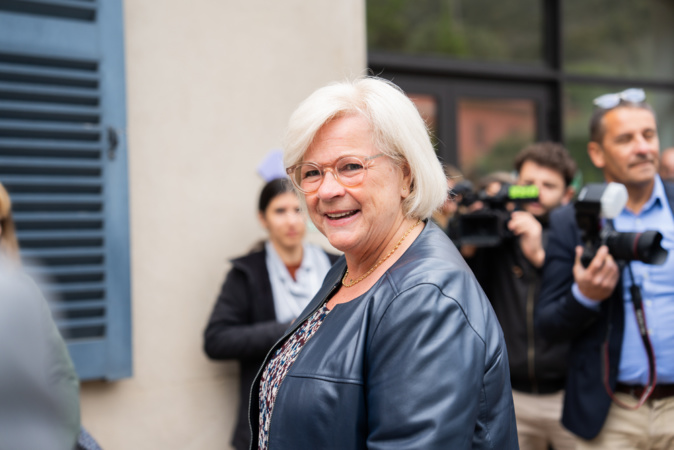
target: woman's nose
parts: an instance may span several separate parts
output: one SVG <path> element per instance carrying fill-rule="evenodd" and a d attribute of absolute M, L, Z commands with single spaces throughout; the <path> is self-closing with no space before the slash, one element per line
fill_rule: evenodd
<path fill-rule="evenodd" d="M 344 189 L 344 188 L 337 180 L 335 173 L 331 170 L 326 170 L 323 177 L 322 182 L 318 189 L 317 193 L 321 199 L 325 199 L 334 197 L 342 194 Z"/>

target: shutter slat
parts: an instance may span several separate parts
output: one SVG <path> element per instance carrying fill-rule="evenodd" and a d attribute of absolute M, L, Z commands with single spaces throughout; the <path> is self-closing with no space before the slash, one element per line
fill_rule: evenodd
<path fill-rule="evenodd" d="M 84 71 L 80 70 L 48 67 L 38 67 L 31 65 L 11 64 L 0 62 L 0 80 L 5 82 L 10 81 L 17 81 L 23 84 L 32 83 L 37 83 L 43 85 L 55 85 L 79 87 L 90 88 L 97 88 L 99 84 L 99 76 L 94 72 Z"/>
<path fill-rule="evenodd" d="M 3 175 L 2 180 L 3 184 L 9 189 L 16 193 L 43 192 L 47 192 L 56 194 L 67 193 L 88 193 L 99 194 L 102 190 L 102 181 L 98 179 L 78 178 L 74 178 L 54 176 L 31 176 Z"/>
<path fill-rule="evenodd" d="M 70 160 L 65 160 L 53 158 L 53 159 L 44 158 L 38 161 L 32 158 L 12 158 L 0 157 L 0 175 L 4 172 L 11 173 L 8 169 L 12 167 L 27 167 L 62 168 L 101 169 L 101 161 L 96 161 Z"/>
<path fill-rule="evenodd" d="M 86 275 L 95 274 L 102 274 L 105 270 L 104 266 L 100 265 L 74 265 L 70 266 L 53 268 L 41 266 L 32 267 L 26 270 L 29 274 L 41 277 L 49 276 L 56 275 L 54 276 L 69 275 L 77 275 L 82 274 Z"/>
<path fill-rule="evenodd" d="M 4 156 L 21 157 L 40 157 L 49 158 L 53 157 L 98 159 L 101 155 L 102 149 L 102 142 L 86 141 L 29 140 L 21 139 L 4 138 L 0 136 L 0 157 Z"/>
<path fill-rule="evenodd" d="M 90 318 L 74 319 L 66 320 L 57 318 L 56 323 L 59 328 L 64 327 L 74 327 L 90 325 L 105 325 L 105 318 Z"/>
<path fill-rule="evenodd" d="M 23 13 L 29 13 L 33 15 L 41 15 L 50 17 L 65 18 L 86 21 L 91 21 L 95 20 L 97 9 L 96 3 L 85 3 L 81 0 L 3 0 L 0 3 L 0 11 L 5 11 Z"/>
<path fill-rule="evenodd" d="M 65 122 L 99 123 L 101 113 L 100 108 L 92 106 L 70 105 L 65 105 L 50 103 L 25 102 L 9 101 L 0 100 L 0 119 L 5 119 L 9 118 L 27 120 L 49 120 Z"/>
<path fill-rule="evenodd" d="M 105 261 L 105 255 L 101 249 L 80 247 L 82 248 L 26 248 L 21 250 L 21 252 L 27 267 L 32 266 L 40 266 L 59 267 L 69 265 L 96 264 L 103 264 Z"/>
<path fill-rule="evenodd" d="M 98 238 L 103 239 L 104 235 L 103 231 L 80 230 L 74 231 L 51 231 L 47 232 L 41 231 L 17 231 L 18 239 L 27 240 L 43 240 L 47 239 L 54 240 L 69 240 L 74 238 L 85 239 Z"/>
<path fill-rule="evenodd" d="M 60 314 L 65 313 L 72 310 L 83 310 L 87 309 L 100 308 L 104 309 L 106 305 L 105 301 L 99 300 L 94 300 L 92 301 L 84 301 L 73 303 L 53 302 L 50 306 L 52 310 L 56 315 Z"/>
<path fill-rule="evenodd" d="M 92 123 L 64 123 L 41 121 L 10 120 L 0 119 L 0 136 L 29 138 L 34 139 L 51 139 L 74 140 L 96 141 L 100 139 L 102 131 L 100 126 Z"/>
<path fill-rule="evenodd" d="M 67 87 L 48 86 L 31 84 L 0 82 L 0 99 L 7 100 L 35 101 L 42 102 L 57 102 L 67 104 L 98 105 L 99 101 L 100 93 L 98 89 Z"/>
<path fill-rule="evenodd" d="M 100 293 L 100 298 L 104 298 L 105 288 L 105 283 L 78 283 L 76 284 L 45 284 L 43 287 L 44 291 L 50 294 L 61 294 L 62 296 L 66 296 L 66 294 L 79 294 Z M 90 298 L 97 298 L 93 296 Z"/>
<path fill-rule="evenodd" d="M 64 195 L 56 194 L 54 195 L 44 194 L 18 193 L 12 196 L 13 202 L 15 204 L 23 204 L 48 202 L 63 203 L 81 204 L 102 203 L 103 200 L 101 195 L 84 195 L 80 194 L 74 195 Z"/>
<path fill-rule="evenodd" d="M 75 258 L 94 257 L 103 258 L 104 256 L 102 249 L 31 249 L 23 250 L 21 254 L 31 259 L 48 258 Z"/>
<path fill-rule="evenodd" d="M 74 215 L 71 213 L 65 213 L 57 211 L 55 212 L 16 212 L 13 216 L 15 222 L 63 222 L 71 222 L 76 223 L 86 221 L 102 221 L 104 217 L 102 213 L 98 212 L 87 212 Z"/>
<path fill-rule="evenodd" d="M 34 67 L 72 69 L 85 72 L 97 72 L 100 62 L 96 59 L 77 57 L 79 56 L 62 54 L 56 55 L 49 55 L 28 50 L 20 53 L 14 52 L 0 51 L 0 61 L 5 63 L 17 65 L 29 65 Z"/>

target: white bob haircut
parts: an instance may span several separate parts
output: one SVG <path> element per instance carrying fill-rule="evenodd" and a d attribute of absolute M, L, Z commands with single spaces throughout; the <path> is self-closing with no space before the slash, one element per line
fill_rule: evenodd
<path fill-rule="evenodd" d="M 284 144 L 284 163 L 286 167 L 300 163 L 319 130 L 333 119 L 354 115 L 363 116 L 369 123 L 375 147 L 402 166 L 409 166 L 411 174 L 411 193 L 403 202 L 403 212 L 407 218 L 428 219 L 444 202 L 448 194 L 447 182 L 442 166 L 435 153 L 426 125 L 412 101 L 393 83 L 377 77 L 360 77 L 355 80 L 331 84 L 317 90 L 301 103 L 291 116 Z"/>

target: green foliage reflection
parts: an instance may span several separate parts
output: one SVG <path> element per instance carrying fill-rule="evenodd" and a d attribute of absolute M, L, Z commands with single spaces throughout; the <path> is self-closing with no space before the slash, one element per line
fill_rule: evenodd
<path fill-rule="evenodd" d="M 465 59 L 542 63 L 543 54 L 542 33 L 542 6 L 539 0 L 514 0 L 503 2 L 487 0 L 367 0 L 367 20 L 368 46 L 370 50 L 386 51 L 420 55 L 439 55 Z"/>

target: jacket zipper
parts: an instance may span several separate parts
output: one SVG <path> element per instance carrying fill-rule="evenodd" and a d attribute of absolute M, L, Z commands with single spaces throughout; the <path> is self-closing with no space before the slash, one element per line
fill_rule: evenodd
<path fill-rule="evenodd" d="M 527 351 L 527 357 L 529 378 L 531 383 L 531 388 L 533 393 L 538 393 L 538 388 L 535 373 L 535 349 L 534 326 L 534 304 L 535 282 L 531 281 L 528 288 L 526 309 L 527 317 L 527 342 L 528 346 Z"/>
<path fill-rule="evenodd" d="M 280 343 L 285 341 L 286 338 L 296 332 L 306 319 L 315 313 L 318 309 L 322 307 L 325 302 L 321 300 L 316 308 L 302 318 L 302 320 L 296 320 L 293 327 L 288 331 L 274 344 L 265 357 L 264 361 L 257 373 L 252 385 L 251 391 L 249 395 L 248 416 L 249 420 L 249 429 L 251 433 L 251 443 L 249 449 L 254 450 L 253 445 L 253 441 L 258 441 L 258 448 L 259 446 L 259 442 L 257 438 L 253 440 L 253 433 L 259 433 L 259 430 L 252 430 L 251 412 L 253 395 L 252 397 L 252 390 L 258 383 L 262 373 L 267 364 L 271 354 L 277 350 Z M 330 290 L 324 300 L 332 295 L 339 286 L 341 281 L 341 276 L 338 282 Z M 273 413 L 273 408 L 269 420 L 270 426 Z M 268 435 L 268 444 L 270 441 L 270 432 Z"/>

